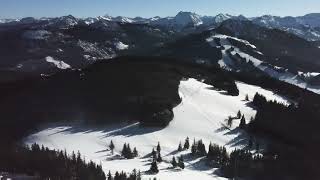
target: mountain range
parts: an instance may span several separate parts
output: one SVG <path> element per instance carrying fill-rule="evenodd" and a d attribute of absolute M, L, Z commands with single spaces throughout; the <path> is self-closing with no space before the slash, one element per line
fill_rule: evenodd
<path fill-rule="evenodd" d="M 180 12 L 174 17 L 137 18 L 104 16 L 93 18 L 77 18 L 71 15 L 53 18 L 35 18 L 29 17 L 13 20 L 1 20 L 0 33 L 0 138 L 3 145 L 0 149 L 0 180 L 3 172 L 22 173 L 33 176 L 39 175 L 39 179 L 101 179 L 91 175 L 91 171 L 105 180 L 108 171 L 108 179 L 127 179 L 126 174 L 132 171 L 129 179 L 142 179 L 134 176 L 141 173 L 145 179 L 175 179 L 179 178 L 208 180 L 241 179 L 277 180 L 288 179 L 318 179 L 319 145 L 320 87 L 320 40 L 317 36 L 319 28 L 318 13 L 299 17 L 284 17 L 266 16 L 251 18 L 221 14 L 214 16 L 203 16 L 189 12 Z M 122 178 L 116 175 L 121 171 Z"/>
<path fill-rule="evenodd" d="M 102 16 L 95 18 L 76 18 L 70 15 L 59 18 L 43 18 L 37 19 L 30 17 L 19 19 L 0 19 L 0 23 L 21 24 L 33 23 L 41 21 L 54 21 L 57 23 L 64 23 L 60 25 L 70 26 L 75 25 L 79 23 L 91 24 L 101 20 L 105 20 L 115 22 L 127 23 L 142 24 L 147 24 L 164 27 L 175 30 L 182 30 L 187 27 L 200 27 L 198 26 L 207 27 L 216 26 L 222 22 L 229 19 L 248 20 L 252 22 L 261 26 L 274 29 L 278 29 L 292 33 L 302 38 L 306 39 L 310 41 L 320 41 L 320 13 L 313 13 L 302 16 L 293 17 L 291 16 L 281 17 L 279 16 L 265 15 L 258 17 L 246 17 L 242 15 L 236 16 L 231 15 L 227 14 L 219 14 L 215 16 L 202 16 L 192 12 L 186 12 L 180 11 L 176 16 L 172 17 L 165 17 L 163 18 L 158 16 L 150 18 L 146 18 L 138 17 L 133 18 L 120 16 L 114 17 L 108 15 Z"/>
<path fill-rule="evenodd" d="M 251 71 L 255 73 L 260 72 L 272 77 L 304 88 L 308 88 L 314 92 L 319 92 L 320 80 L 320 64 L 319 60 L 320 50 L 318 42 L 313 40 L 318 40 L 318 30 L 320 26 L 317 20 L 320 16 L 319 14 L 310 14 L 299 17 L 285 17 L 265 16 L 253 18 L 247 18 L 243 16 L 234 16 L 226 14 L 220 14 L 216 16 L 202 16 L 189 12 L 179 12 L 176 16 L 163 18 L 159 17 L 148 18 L 136 17 L 137 18 L 102 16 L 95 18 L 77 18 L 70 15 L 56 18 L 43 18 L 37 19 L 29 17 L 16 20 L 2 20 L 6 22 L 0 25 L 0 51 L 1 81 L 9 81 L 30 76 L 48 76 L 59 71 L 67 69 L 81 69 L 98 61 L 126 55 L 143 56 L 162 56 L 183 59 L 184 61 L 211 66 L 218 66 L 233 71 Z"/>

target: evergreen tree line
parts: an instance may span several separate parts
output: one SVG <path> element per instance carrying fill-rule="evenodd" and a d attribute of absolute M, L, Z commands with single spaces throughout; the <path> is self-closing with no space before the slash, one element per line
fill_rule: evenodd
<path fill-rule="evenodd" d="M 98 165 L 91 161 L 87 162 L 82 158 L 80 153 L 75 154 L 74 151 L 69 157 L 65 151 L 60 151 L 50 150 L 47 148 L 41 147 L 35 143 L 31 147 L 19 146 L 12 146 L 12 149 L 7 150 L 6 152 L 2 151 L 0 155 L 0 171 L 3 171 L 15 174 L 19 174 L 20 173 L 39 177 L 40 179 L 63 180 L 68 180 L 72 179 L 85 180 L 91 179 L 100 180 L 105 180 L 106 178 L 105 174 L 102 169 L 101 165 Z"/>
<path fill-rule="evenodd" d="M 191 147 L 191 154 L 194 156 L 206 157 L 208 164 L 221 169 L 224 176 L 229 178 L 238 177 L 245 177 L 250 176 L 254 169 L 260 162 L 264 160 L 264 156 L 260 155 L 254 155 L 248 150 L 237 149 L 233 151 L 229 154 L 226 149 L 226 148 L 210 142 L 207 152 L 204 143 L 200 140 L 196 141 L 195 139 Z"/>
<path fill-rule="evenodd" d="M 270 156 L 269 161 L 262 161 L 260 165 L 259 164 L 260 169 L 255 171 L 261 176 L 270 179 L 283 179 L 286 177 L 295 177 L 295 179 L 319 179 L 320 176 L 316 167 L 320 159 L 318 152 L 320 151 L 320 146 L 318 146 L 320 137 L 319 129 L 320 125 L 319 116 L 320 118 L 320 101 L 313 101 L 306 96 L 306 98 L 297 99 L 298 101 L 288 106 L 274 101 L 268 101 L 264 96 L 257 93 L 254 97 L 253 104 L 258 109 L 255 118 L 248 124 L 247 129 L 251 134 L 265 138 L 270 140 L 264 153 L 264 156 Z M 272 157 L 279 157 L 276 159 L 270 157 Z"/>
<path fill-rule="evenodd" d="M 142 179 L 142 175 L 140 171 L 137 171 L 135 168 L 128 176 L 128 174 L 123 172 L 123 171 L 119 173 L 117 170 L 113 176 L 110 171 L 108 172 L 107 176 L 107 180 L 140 180 Z"/>

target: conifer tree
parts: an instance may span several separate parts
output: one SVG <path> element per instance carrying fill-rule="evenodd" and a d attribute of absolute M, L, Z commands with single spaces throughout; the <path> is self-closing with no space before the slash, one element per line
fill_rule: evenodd
<path fill-rule="evenodd" d="M 205 147 L 205 146 L 202 141 L 203 140 L 199 140 L 197 144 L 197 151 L 200 156 L 206 156 L 207 154 Z"/>
<path fill-rule="evenodd" d="M 237 114 L 237 119 L 240 119 L 242 115 L 240 109 Z"/>
<path fill-rule="evenodd" d="M 126 158 L 128 159 L 132 159 L 133 158 L 133 154 L 131 148 L 130 149 L 130 144 L 127 144 L 127 152 L 126 156 L 128 156 Z"/>
<path fill-rule="evenodd" d="M 242 115 L 242 119 L 241 117 L 239 128 L 244 129 L 246 126 L 246 121 L 244 115 Z"/>
<path fill-rule="evenodd" d="M 195 140 L 195 138 L 191 147 L 191 152 L 193 156 L 195 156 L 197 152 L 197 145 Z"/>
<path fill-rule="evenodd" d="M 126 157 L 128 150 L 127 152 L 127 147 L 126 142 L 123 146 L 123 148 L 121 152 L 121 155 L 124 157 Z"/>
<path fill-rule="evenodd" d="M 152 154 L 153 161 L 156 161 L 157 157 L 157 153 L 154 149 L 153 147 L 152 151 L 151 156 Z"/>
<path fill-rule="evenodd" d="M 183 151 L 182 146 L 180 141 L 178 148 L 179 153 L 180 152 Z"/>
<path fill-rule="evenodd" d="M 160 142 L 158 142 L 157 148 L 156 148 L 158 153 L 162 152 L 161 151 Z"/>
<path fill-rule="evenodd" d="M 187 137 L 184 144 L 184 149 L 186 150 L 190 148 L 190 146 L 189 137 Z"/>
<path fill-rule="evenodd" d="M 114 154 L 114 150 L 115 146 L 112 140 L 111 141 L 109 145 L 109 149 L 110 148 L 112 154 Z"/>
<path fill-rule="evenodd" d="M 157 164 L 156 160 L 155 162 L 154 160 L 151 164 L 150 171 L 154 173 L 158 173 L 159 172 Z"/>
<path fill-rule="evenodd" d="M 142 180 L 142 177 L 140 169 L 137 174 L 137 179 L 135 180 Z"/>
<path fill-rule="evenodd" d="M 227 120 L 227 124 L 229 128 L 230 127 L 231 128 L 233 123 L 233 119 L 230 115 Z"/>
<path fill-rule="evenodd" d="M 171 163 L 174 169 L 175 168 L 176 168 L 178 164 L 177 163 L 175 157 L 173 157 Z"/>
<path fill-rule="evenodd" d="M 136 148 L 136 146 L 133 151 L 133 157 L 138 157 L 138 152 Z"/>
<path fill-rule="evenodd" d="M 162 162 L 162 159 L 160 151 L 158 154 L 157 161 L 157 162 L 161 163 L 159 162 Z"/>
<path fill-rule="evenodd" d="M 114 180 L 119 180 L 120 176 L 119 172 L 118 171 L 115 173 Z"/>
<path fill-rule="evenodd" d="M 112 176 L 111 172 L 109 171 L 107 176 L 107 180 L 112 180 L 113 179 Z"/>
<path fill-rule="evenodd" d="M 180 156 L 178 160 L 178 166 L 182 169 L 184 169 L 185 168 L 184 161 L 182 156 Z"/>
<path fill-rule="evenodd" d="M 248 94 L 246 94 L 245 101 L 249 101 L 249 97 Z"/>

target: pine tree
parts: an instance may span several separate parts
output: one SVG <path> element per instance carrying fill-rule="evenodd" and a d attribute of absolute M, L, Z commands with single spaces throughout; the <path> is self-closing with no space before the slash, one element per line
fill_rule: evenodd
<path fill-rule="evenodd" d="M 142 180 L 142 177 L 140 169 L 137 174 L 137 176 L 136 180 Z"/>
<path fill-rule="evenodd" d="M 246 94 L 245 101 L 249 101 L 249 97 L 248 94 Z"/>
<path fill-rule="evenodd" d="M 118 171 L 115 173 L 114 180 L 119 180 L 120 176 L 119 172 Z"/>
<path fill-rule="evenodd" d="M 156 161 L 157 157 L 157 153 L 154 149 L 153 147 L 152 151 L 151 156 L 152 154 L 153 161 Z"/>
<path fill-rule="evenodd" d="M 242 119 L 241 117 L 239 128 L 244 129 L 246 126 L 246 121 L 244 115 L 242 115 Z"/>
<path fill-rule="evenodd" d="M 187 137 L 184 144 L 184 149 L 186 150 L 190 148 L 190 146 L 189 137 Z"/>
<path fill-rule="evenodd" d="M 212 143 L 210 142 L 208 150 L 207 157 L 210 161 L 211 160 L 213 159 L 213 155 L 214 151 Z"/>
<path fill-rule="evenodd" d="M 158 154 L 157 161 L 157 162 L 161 163 L 159 162 L 162 162 L 162 159 L 160 151 Z"/>
<path fill-rule="evenodd" d="M 182 169 L 184 169 L 185 168 L 184 161 L 182 156 L 180 156 L 178 160 L 178 166 Z"/>
<path fill-rule="evenodd" d="M 197 151 L 200 156 L 206 156 L 207 154 L 205 147 L 205 146 L 202 141 L 203 140 L 199 140 L 197 144 Z"/>
<path fill-rule="evenodd" d="M 133 158 L 133 154 L 131 148 L 130 149 L 130 144 L 127 144 L 127 152 L 126 156 L 128 156 L 126 158 L 128 159 L 132 159 Z"/>
<path fill-rule="evenodd" d="M 109 171 L 107 176 L 107 180 L 112 180 L 113 179 L 112 176 L 111 172 Z"/>
<path fill-rule="evenodd" d="M 183 151 L 182 146 L 180 141 L 178 148 L 179 153 L 180 152 Z"/>
<path fill-rule="evenodd" d="M 230 115 L 227 120 L 227 124 L 229 128 L 230 127 L 231 128 L 233 123 L 233 119 Z"/>
<path fill-rule="evenodd" d="M 156 148 L 158 153 L 162 152 L 161 151 L 160 142 L 158 142 L 157 148 Z"/>
<path fill-rule="evenodd" d="M 154 173 L 158 173 L 159 172 L 157 164 L 156 160 L 155 162 L 154 160 L 151 164 L 150 171 Z"/>
<path fill-rule="evenodd" d="M 240 109 L 237 114 L 237 119 L 240 119 L 242 115 Z"/>
<path fill-rule="evenodd" d="M 115 146 L 112 140 L 111 141 L 109 145 L 109 149 L 110 148 L 112 155 L 114 152 L 114 150 Z"/>
<path fill-rule="evenodd" d="M 138 157 L 138 152 L 136 148 L 136 146 L 133 151 L 133 157 Z"/>
<path fill-rule="evenodd" d="M 175 157 L 173 157 L 171 163 L 174 169 L 175 168 L 176 168 L 178 164 L 177 163 Z"/>
<path fill-rule="evenodd" d="M 126 142 L 123 146 L 123 148 L 121 152 L 121 155 L 124 157 L 128 156 L 127 155 L 128 150 L 127 152 L 127 147 Z"/>
<path fill-rule="evenodd" d="M 191 147 L 191 152 L 193 156 L 195 156 L 197 152 L 197 145 L 195 140 L 195 138 Z"/>

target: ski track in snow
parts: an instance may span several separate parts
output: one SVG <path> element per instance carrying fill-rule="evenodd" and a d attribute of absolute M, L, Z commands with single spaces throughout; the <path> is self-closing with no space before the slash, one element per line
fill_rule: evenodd
<path fill-rule="evenodd" d="M 171 180 L 175 180 L 178 178 L 207 180 L 214 179 L 226 180 L 225 179 L 214 174 L 215 169 L 206 166 L 201 158 L 194 159 L 189 156 L 190 150 L 181 152 L 176 152 L 180 140 L 183 144 L 186 137 L 190 137 L 190 143 L 192 143 L 194 138 L 198 140 L 202 139 L 206 146 L 211 142 L 224 146 L 230 151 L 236 148 L 240 148 L 247 144 L 247 137 L 245 133 L 235 128 L 239 125 L 239 120 L 235 120 L 231 131 L 222 126 L 228 116 L 235 116 L 239 109 L 247 119 L 255 115 L 256 111 L 244 100 L 247 93 L 251 100 L 257 91 L 265 96 L 270 100 L 276 100 L 285 104 L 289 104 L 289 101 L 269 91 L 256 86 L 249 85 L 241 82 L 236 82 L 240 92 L 240 96 L 229 96 L 219 91 L 213 90 L 211 86 L 203 83 L 194 79 L 190 79 L 186 81 L 181 81 L 179 88 L 179 93 L 182 98 L 182 103 L 174 109 L 175 117 L 167 127 L 162 129 L 152 128 L 140 128 L 139 123 L 111 125 L 104 127 L 95 128 L 85 127 L 78 124 L 68 125 L 53 125 L 48 128 L 29 136 L 25 139 L 25 143 L 29 145 L 36 143 L 54 149 L 66 150 L 69 153 L 79 150 L 86 160 L 92 160 L 99 164 L 101 163 L 106 173 L 110 170 L 112 173 L 123 170 L 130 173 L 134 168 L 143 171 L 147 171 L 150 167 L 150 158 L 147 156 L 159 141 L 162 149 L 161 152 L 164 162 L 158 164 L 160 172 L 156 175 L 143 175 L 144 179 L 156 177 L 160 179 Z M 131 160 L 126 160 L 119 157 L 124 143 L 130 143 L 131 148 L 136 147 L 139 152 L 139 158 Z M 182 170 L 176 170 L 170 169 L 171 165 L 169 163 L 173 156 L 177 157 L 184 154 L 185 158 L 186 169 Z M 112 139 L 115 144 L 115 153 L 113 156 L 107 149 L 108 144 Z"/>

